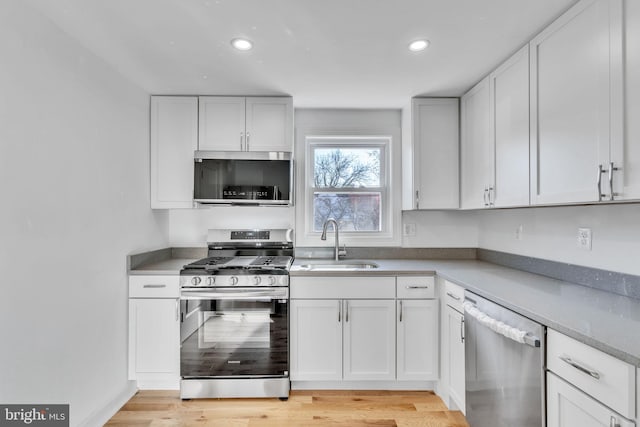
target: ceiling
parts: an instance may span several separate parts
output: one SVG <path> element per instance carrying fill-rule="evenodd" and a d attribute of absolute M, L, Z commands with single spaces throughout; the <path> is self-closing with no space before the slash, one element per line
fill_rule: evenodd
<path fill-rule="evenodd" d="M 571 5 L 576 0 L 55 0 L 29 0 L 33 5 L 61 28 L 128 78 L 152 94 L 293 95 L 295 107 L 348 108 L 398 108 L 406 105 L 412 96 L 459 96 Z M 244 52 L 233 50 L 229 40 L 240 35 L 254 41 L 254 49 Z M 420 53 L 409 52 L 407 44 L 418 37 L 431 40 L 430 48 Z"/>

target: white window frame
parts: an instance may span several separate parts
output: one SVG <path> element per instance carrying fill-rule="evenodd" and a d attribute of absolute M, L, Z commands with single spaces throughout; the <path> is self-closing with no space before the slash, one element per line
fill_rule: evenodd
<path fill-rule="evenodd" d="M 402 242 L 401 226 L 402 216 L 402 116 L 400 110 L 388 109 L 332 109 L 312 108 L 295 110 L 296 119 L 294 152 L 296 185 L 295 184 L 296 203 L 294 211 L 295 245 L 300 248 L 332 247 L 334 243 L 331 228 L 326 242 L 319 239 L 321 233 L 313 231 L 312 193 L 308 189 L 308 175 L 314 172 L 308 170 L 312 167 L 307 141 L 314 138 L 323 139 L 339 137 L 343 139 L 354 138 L 368 138 L 369 140 L 388 139 L 389 143 L 386 154 L 385 180 L 387 184 L 387 228 L 382 232 L 371 233 L 357 232 L 340 232 L 340 244 L 348 247 L 364 247 L 401 246 Z"/>
<path fill-rule="evenodd" d="M 333 136 L 321 135 L 309 135 L 304 138 L 306 151 L 305 162 L 307 166 L 305 178 L 305 235 L 310 236 L 315 235 L 319 236 L 321 232 L 313 229 L 315 220 L 314 215 L 314 194 L 318 192 L 325 193 L 380 193 L 380 231 L 348 231 L 340 230 L 341 240 L 351 237 L 362 238 L 387 237 L 391 235 L 390 231 L 392 227 L 391 215 L 390 184 L 389 173 L 390 167 L 389 160 L 390 156 L 391 136 L 380 136 L 350 135 L 346 136 L 340 135 Z M 363 188 L 353 187 L 327 187 L 315 188 L 314 183 L 315 162 L 314 155 L 314 150 L 318 148 L 369 148 L 380 148 L 380 186 Z"/>

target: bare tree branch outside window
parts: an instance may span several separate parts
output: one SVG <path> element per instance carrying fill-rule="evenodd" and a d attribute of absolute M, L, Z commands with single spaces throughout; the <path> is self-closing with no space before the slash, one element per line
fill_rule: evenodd
<path fill-rule="evenodd" d="M 332 217 L 336 219 L 342 231 L 381 231 L 381 151 L 380 147 L 352 148 L 333 148 L 315 148 L 314 154 L 314 230 L 320 231 L 326 219 Z"/>

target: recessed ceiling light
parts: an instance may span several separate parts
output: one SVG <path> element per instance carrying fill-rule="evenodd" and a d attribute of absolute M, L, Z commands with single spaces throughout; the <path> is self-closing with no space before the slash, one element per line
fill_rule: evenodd
<path fill-rule="evenodd" d="M 235 38 L 231 40 L 231 44 L 235 49 L 243 51 L 249 50 L 253 47 L 253 43 L 250 41 L 246 39 L 240 38 Z"/>
<path fill-rule="evenodd" d="M 420 40 L 416 40 L 410 43 L 408 47 L 410 51 L 416 52 L 421 51 L 425 49 L 429 46 L 430 42 L 427 40 L 422 39 Z"/>

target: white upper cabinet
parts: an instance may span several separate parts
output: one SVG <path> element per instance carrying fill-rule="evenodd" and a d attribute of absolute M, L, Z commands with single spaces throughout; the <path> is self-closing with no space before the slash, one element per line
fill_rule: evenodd
<path fill-rule="evenodd" d="M 245 141 L 245 97 L 200 96 L 199 99 L 199 137 L 198 150 L 224 151 L 244 151 Z"/>
<path fill-rule="evenodd" d="M 246 99 L 246 147 L 247 151 L 283 151 L 288 152 L 292 151 L 293 139 L 293 110 L 291 98 L 268 97 L 251 97 Z"/>
<path fill-rule="evenodd" d="M 404 207 L 410 209 L 455 209 L 459 207 L 459 104 L 458 99 L 450 98 L 413 98 L 412 103 L 412 148 L 411 152 L 413 171 L 412 181 L 403 185 L 412 185 L 412 190 L 410 196 L 411 203 L 406 202 Z"/>
<path fill-rule="evenodd" d="M 151 143 L 150 151 L 151 159 L 150 163 L 151 181 L 151 208 L 159 209 L 174 208 L 193 208 L 193 194 L 194 152 L 197 148 L 198 140 L 198 97 L 162 96 L 152 96 L 151 101 L 151 125 L 150 129 Z"/>
<path fill-rule="evenodd" d="M 487 145 L 493 145 L 494 153 L 494 171 L 487 174 L 494 177 L 488 184 L 493 190 L 488 194 L 490 206 L 501 207 L 527 206 L 529 201 L 529 50 L 528 44 L 490 74 L 490 120 L 491 142 Z"/>
<path fill-rule="evenodd" d="M 494 178 L 493 174 L 494 166 L 493 144 L 491 140 L 490 103 L 490 89 L 489 78 L 485 78 L 464 95 L 461 99 L 461 193 L 461 209 L 475 209 L 489 207 L 489 196 L 493 189 Z"/>
<path fill-rule="evenodd" d="M 531 204 L 550 204 L 591 202 L 609 198 L 608 173 L 611 152 L 615 152 L 622 143 L 622 4 L 622 0 L 583 0 L 569 10 L 530 42 L 530 63 L 531 83 L 530 88 L 531 118 L 530 177 Z M 614 180 L 619 171 L 614 171 Z"/>
<path fill-rule="evenodd" d="M 199 101 L 199 150 L 222 151 L 292 151 L 293 135 L 293 114 L 292 99 L 288 97 L 242 97 L 200 96 Z"/>
<path fill-rule="evenodd" d="M 625 50 L 624 54 L 625 62 L 625 122 L 623 146 L 614 145 L 611 152 L 612 162 L 616 165 L 621 166 L 618 171 L 614 171 L 613 182 L 614 192 L 619 194 L 614 196 L 614 200 L 640 199 L 640 119 L 640 70 L 640 2 L 636 0 L 625 0 L 624 8 Z"/>

